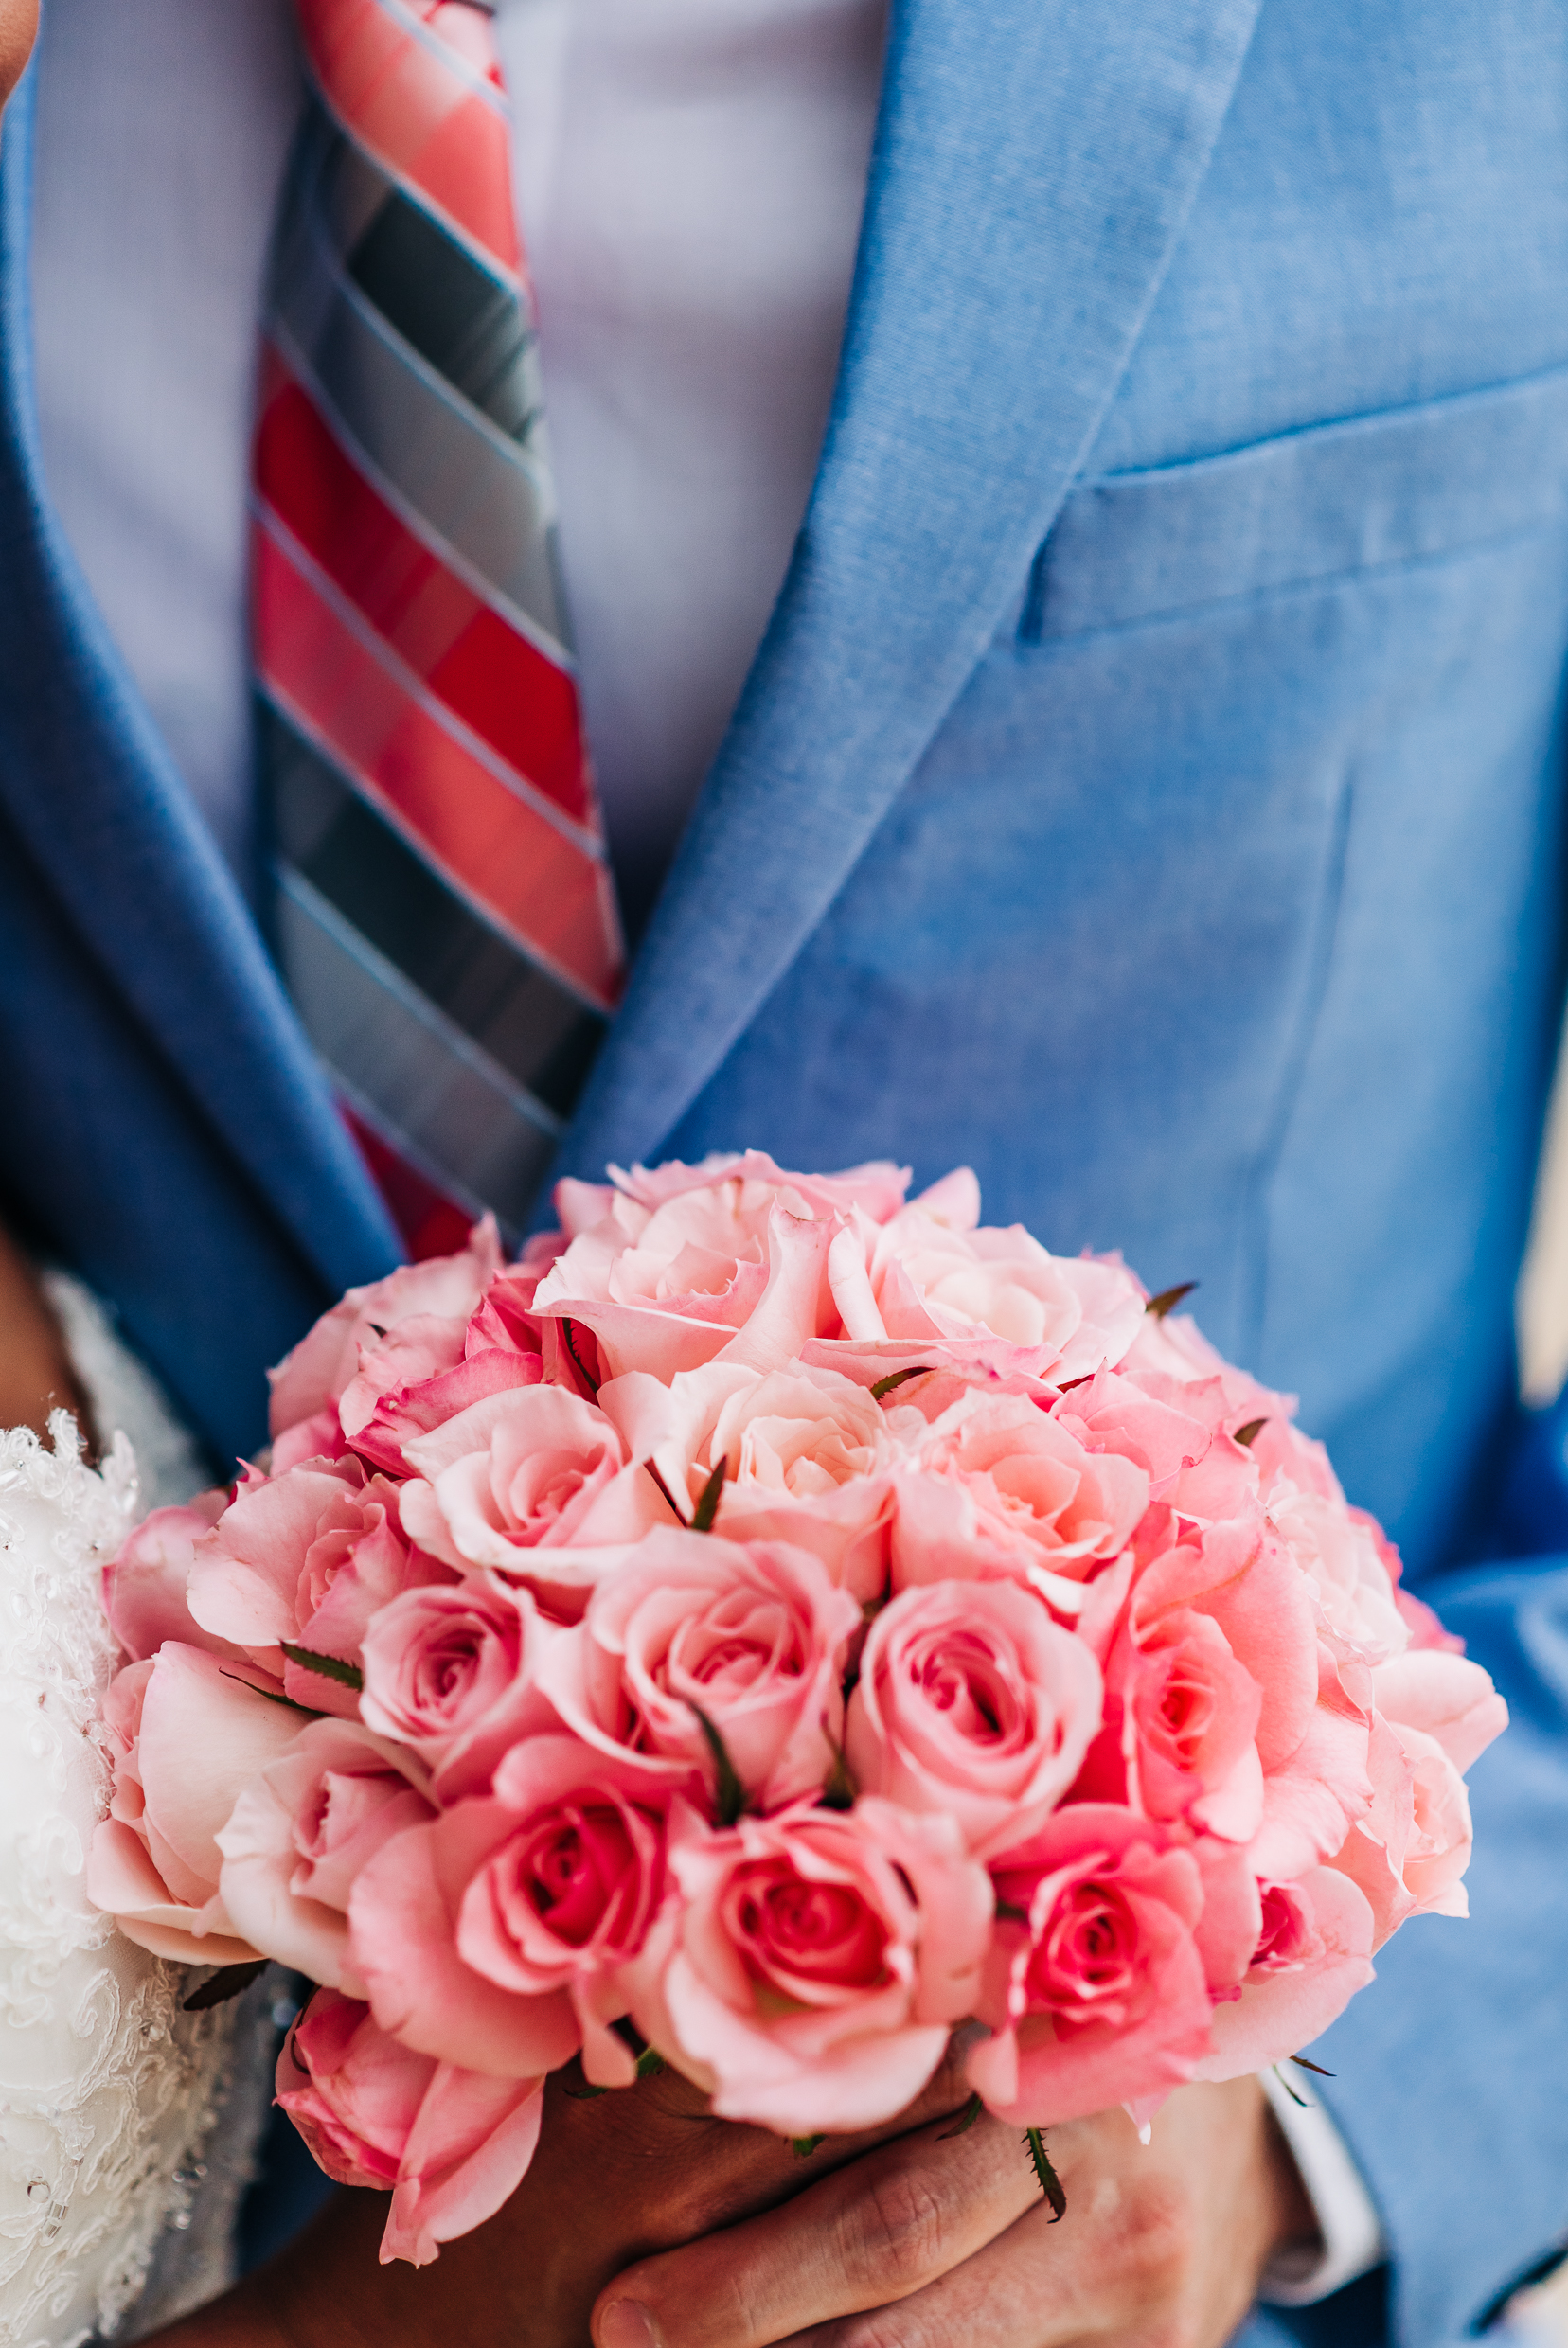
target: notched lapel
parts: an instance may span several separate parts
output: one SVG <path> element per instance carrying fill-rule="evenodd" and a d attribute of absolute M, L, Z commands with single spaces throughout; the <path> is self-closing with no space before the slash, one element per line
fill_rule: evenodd
<path fill-rule="evenodd" d="M 650 1154 L 703 1087 L 816 926 L 990 641 L 1065 493 L 1121 374 L 1205 169 L 1245 52 L 1259 0 L 898 0 L 840 380 L 814 491 L 779 604 L 635 965 L 628 996 L 561 1154 L 562 1166 L 596 1174 L 607 1158 Z"/>

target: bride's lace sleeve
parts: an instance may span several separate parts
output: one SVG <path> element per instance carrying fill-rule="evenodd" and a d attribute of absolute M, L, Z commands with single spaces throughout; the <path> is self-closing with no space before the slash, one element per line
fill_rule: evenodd
<path fill-rule="evenodd" d="M 114 1654 L 98 1599 L 98 1566 L 131 1523 L 136 1485 L 129 1444 L 117 1435 L 100 1474 L 83 1465 L 72 1421 L 57 1413 L 51 1450 L 24 1429 L 0 1434 L 0 2341 L 23 2348 L 71 2348 L 96 2335 L 144 2329 L 224 2286 L 234 2205 L 244 2179 L 265 2089 L 256 2070 L 270 2025 L 265 1981 L 242 2001 L 196 2016 L 181 2010 L 188 1977 L 125 1940 L 86 1901 L 82 1880 L 86 1845 L 106 1799 L 107 1772 L 93 1723 Z M 213 2126 L 223 2098 L 232 2097 L 223 2126 Z"/>

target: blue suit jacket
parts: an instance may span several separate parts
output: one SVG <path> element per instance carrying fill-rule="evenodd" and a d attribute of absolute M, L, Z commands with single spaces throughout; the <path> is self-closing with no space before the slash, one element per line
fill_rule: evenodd
<path fill-rule="evenodd" d="M 1555 1418 L 1517 1444 L 1511 1307 L 1561 1000 L 1564 936 L 1562 677 L 1568 644 L 1568 15 L 1532 0 L 900 0 L 841 378 L 814 494 L 770 631 L 639 954 L 628 997 L 561 1155 L 566 1167 L 753 1143 L 791 1163 L 904 1155 L 923 1181 L 965 1158 L 981 1173 L 989 1219 L 1025 1218 L 1057 1249 L 1120 1245 L 1153 1285 L 1200 1278 L 1203 1325 L 1225 1349 L 1285 1387 L 1508 1694 L 1517 1726 L 1476 1770 L 1472 1923 L 1417 1923 L 1326 2042 L 1332 2105 L 1380 2201 L 1393 2255 L 1392 2323 L 1412 2343 L 1456 2340 L 1568 2232 L 1568 1472 Z M 392 1234 L 341 1131 L 259 942 L 97 618 L 43 494 L 29 384 L 26 97 L 0 151 L 0 1148 L 6 1203 L 118 1305 L 125 1326 L 223 1456 L 259 1438 L 262 1368 L 340 1287 L 388 1263 Z"/>

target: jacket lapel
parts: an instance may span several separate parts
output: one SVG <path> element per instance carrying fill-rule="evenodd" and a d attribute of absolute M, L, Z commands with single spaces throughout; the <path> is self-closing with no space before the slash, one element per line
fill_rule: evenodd
<path fill-rule="evenodd" d="M 840 381 L 813 495 L 776 611 L 638 957 L 626 1001 L 561 1152 L 561 1166 L 597 1176 L 607 1159 L 650 1155 L 719 1065 L 821 918 L 1022 590 L 1032 553 L 1045 537 L 1121 375 L 1205 169 L 1245 52 L 1259 0 L 898 0 Z"/>
<path fill-rule="evenodd" d="M 395 1261 L 397 1243 L 378 1197 L 335 1112 L 233 880 L 183 787 L 98 615 L 43 493 L 33 394 L 28 266 L 32 72 L 7 106 L 0 144 L 0 803 L 81 938 L 187 1088 L 195 1111 L 216 1128 L 303 1254 L 334 1289 Z"/>

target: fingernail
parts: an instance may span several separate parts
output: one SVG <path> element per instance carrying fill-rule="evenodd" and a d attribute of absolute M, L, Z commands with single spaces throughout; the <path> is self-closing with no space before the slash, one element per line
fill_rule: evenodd
<path fill-rule="evenodd" d="M 646 2306 L 633 2300 L 622 2298 L 612 2301 L 601 2313 L 595 2328 L 597 2348 L 659 2348 L 659 2337 L 656 2325 Z"/>

